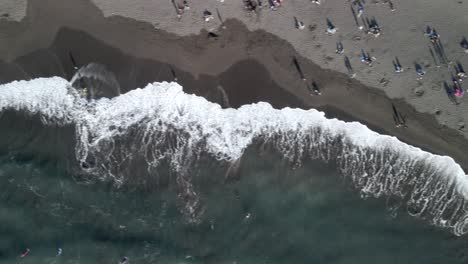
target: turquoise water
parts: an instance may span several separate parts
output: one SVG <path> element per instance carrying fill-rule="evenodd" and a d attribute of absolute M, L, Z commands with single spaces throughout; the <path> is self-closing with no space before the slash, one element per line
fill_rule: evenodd
<path fill-rule="evenodd" d="M 0 263 L 118 263 L 123 256 L 127 256 L 130 263 L 358 263 L 466 263 L 468 245 L 466 237 L 456 237 L 448 232 L 430 226 L 400 210 L 395 218 L 387 209 L 385 200 L 363 199 L 333 169 L 318 163 L 311 163 L 294 170 L 284 162 L 270 154 L 260 154 L 252 150 L 243 159 L 236 178 L 227 180 L 223 169 L 211 164 L 206 164 L 193 171 L 194 184 L 203 204 L 204 212 L 199 223 L 189 223 L 181 213 L 182 201 L 178 198 L 175 184 L 170 183 L 164 187 L 134 186 L 116 187 L 106 183 L 86 184 L 80 181 L 62 161 L 37 156 L 6 153 L 0 156 Z M 18 257 L 27 247 L 31 250 L 25 258 Z M 56 256 L 58 247 L 63 249 L 62 256 Z M 168 178 L 173 179 L 175 175 L 169 174 Z"/>

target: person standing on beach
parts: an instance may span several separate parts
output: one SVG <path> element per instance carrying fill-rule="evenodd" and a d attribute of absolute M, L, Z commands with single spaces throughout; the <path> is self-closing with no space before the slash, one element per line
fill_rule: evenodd
<path fill-rule="evenodd" d="M 337 30 L 337 29 L 329 19 L 327 17 L 327 28 L 326 32 L 330 34 L 335 34 Z"/>
<path fill-rule="evenodd" d="M 403 72 L 403 69 L 400 63 L 398 58 L 396 56 L 395 59 L 393 62 L 394 68 L 396 73 L 400 73 Z"/>
<path fill-rule="evenodd" d="M 296 57 L 294 55 L 293 59 L 293 63 L 296 69 L 299 74 L 300 78 L 304 81 L 306 81 L 305 75 L 304 74 Z"/>
<path fill-rule="evenodd" d="M 357 5 L 357 17 L 361 17 L 364 11 L 364 7 L 362 3 L 360 3 L 362 2 L 358 0 L 356 3 Z"/>
<path fill-rule="evenodd" d="M 459 77 L 459 81 L 461 81 L 465 78 L 467 77 L 467 76 L 461 63 L 459 62 L 458 61 L 454 67 L 456 72 L 456 76 Z"/>
<path fill-rule="evenodd" d="M 336 53 L 339 54 L 343 54 L 344 50 L 344 49 L 343 45 L 341 41 L 338 41 L 336 44 Z"/>
<path fill-rule="evenodd" d="M 214 18 L 212 14 L 209 10 L 205 9 L 203 12 L 203 17 L 205 21 L 205 22 L 209 22 L 210 21 Z"/>
<path fill-rule="evenodd" d="M 355 74 L 350 61 L 348 57 L 346 55 L 344 58 L 344 62 L 346 69 L 347 67 L 348 75 L 351 77 L 349 78 L 354 78 L 355 76 Z"/>
<path fill-rule="evenodd" d="M 416 72 L 419 77 L 418 76 L 418 80 L 421 80 L 422 78 L 425 74 L 425 72 L 421 65 L 419 63 L 415 63 L 415 68 Z"/>
<path fill-rule="evenodd" d="M 372 66 L 372 59 L 368 53 L 365 53 L 363 49 L 361 51 L 361 56 L 360 58 L 361 62 L 362 62 L 368 65 L 368 66 Z"/>
<path fill-rule="evenodd" d="M 301 30 L 305 28 L 305 26 L 303 22 L 298 20 L 295 16 L 294 18 L 295 24 L 296 29 L 300 29 Z"/>
<path fill-rule="evenodd" d="M 314 80 L 312 83 L 312 92 L 316 95 L 321 95 L 321 92 L 318 85 Z"/>
<path fill-rule="evenodd" d="M 463 36 L 463 38 L 460 44 L 462 48 L 464 48 L 465 53 L 468 53 L 468 41 L 465 36 L 464 38 Z"/>

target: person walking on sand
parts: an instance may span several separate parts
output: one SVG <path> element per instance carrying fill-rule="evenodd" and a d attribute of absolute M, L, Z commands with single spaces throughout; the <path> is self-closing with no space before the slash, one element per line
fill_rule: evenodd
<path fill-rule="evenodd" d="M 355 76 L 355 74 L 350 61 L 348 57 L 346 56 L 344 56 L 344 63 L 346 68 L 348 72 L 348 75 L 351 77 L 349 78 L 354 78 Z"/>
<path fill-rule="evenodd" d="M 293 59 L 293 63 L 296 69 L 299 74 L 300 78 L 304 81 L 306 81 L 305 75 L 304 74 L 296 57 L 294 55 Z"/>

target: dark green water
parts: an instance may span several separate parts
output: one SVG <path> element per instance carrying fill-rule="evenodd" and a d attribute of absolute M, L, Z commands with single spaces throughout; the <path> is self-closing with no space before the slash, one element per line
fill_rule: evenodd
<path fill-rule="evenodd" d="M 238 180 L 224 181 L 223 171 L 215 166 L 194 172 L 195 186 L 201 196 L 205 211 L 200 224 L 189 224 L 180 213 L 181 203 L 174 186 L 170 185 L 163 189 L 149 190 L 138 187 L 116 189 L 106 184 L 83 184 L 76 181 L 61 162 L 33 156 L 23 157 L 4 154 L 0 158 L 0 263 L 118 263 L 123 256 L 129 257 L 131 263 L 357 263 L 361 264 L 374 263 L 467 263 L 467 237 L 456 237 L 446 231 L 431 227 L 401 211 L 394 219 L 385 208 L 385 201 L 372 199 L 364 200 L 331 169 L 322 164 L 308 164 L 293 171 L 277 158 L 249 152 L 241 164 Z M 24 258 L 18 257 L 26 248 L 32 251 Z M 63 255 L 56 257 L 57 247 L 63 248 Z"/>

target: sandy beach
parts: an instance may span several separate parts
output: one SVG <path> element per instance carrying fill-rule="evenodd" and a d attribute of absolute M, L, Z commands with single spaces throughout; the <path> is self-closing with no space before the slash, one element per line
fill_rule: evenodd
<path fill-rule="evenodd" d="M 16 1 L 7 1 L 0 5 L 1 13 L 12 12 L 0 20 L 0 82 L 5 83 L 13 80 L 59 75 L 70 79 L 73 67 L 69 57 L 71 51 L 81 66 L 94 61 L 102 63 L 115 73 L 124 92 L 154 81 L 173 80 L 171 68 L 176 72 L 178 81 L 187 92 L 203 96 L 226 107 L 237 107 L 243 104 L 264 101 L 278 108 L 286 107 L 315 108 L 323 110 L 330 117 L 362 122 L 378 132 L 396 136 L 401 140 L 434 153 L 451 156 L 467 170 L 468 160 L 465 154 L 468 133 L 464 126 L 467 118 L 468 108 L 463 99 L 459 105 L 451 104 L 442 86 L 442 81 L 450 81 L 450 71 L 454 65 L 435 67 L 428 50 L 429 40 L 422 34 L 427 24 L 438 28 L 448 57 L 467 66 L 468 58 L 459 45 L 461 38 L 468 33 L 466 28 L 468 3 L 455 1 L 410 1 L 394 1 L 396 10 L 392 12 L 386 3 L 373 2 L 366 3 L 365 16 L 375 16 L 381 25 L 383 33 L 377 38 L 360 32 L 354 23 L 348 2 L 327 0 L 319 6 L 306 1 L 286 1 L 276 12 L 264 7 L 259 13 L 246 12 L 241 1 L 227 0 L 223 2 L 212 0 L 201 3 L 189 1 L 191 8 L 178 19 L 171 1 L 126 1 L 82 0 L 65 3 L 57 0 L 29 0 L 26 8 L 22 8 Z M 392 116 L 392 102 L 406 118 L 408 128 L 396 128 Z M 361 47 L 377 58 L 371 68 L 359 61 Z M 416 61 L 424 65 L 427 72 L 422 81 L 418 81 L 413 65 Z M 343 61 L 345 55 L 349 57 L 356 75 L 354 79 L 348 77 Z M 400 74 L 394 73 L 392 63 L 395 56 L 399 57 L 406 71 Z M 315 80 L 322 91 L 322 96 L 312 96 L 306 87 Z M 327 17 L 339 28 L 335 35 L 325 34 Z M 297 59 L 308 81 L 301 81 L 291 60 Z M 206 7 L 216 16 L 211 22 L 203 22 L 202 13 Z M 342 55 L 335 53 L 335 42 L 342 40 L 346 52 Z M 305 30 L 294 29 L 294 15 L 306 24 Z M 216 39 L 206 37 L 209 30 L 219 35 Z M 225 29 L 216 15 L 216 7 L 220 12 Z M 444 19 L 451 15 L 450 22 Z"/>

